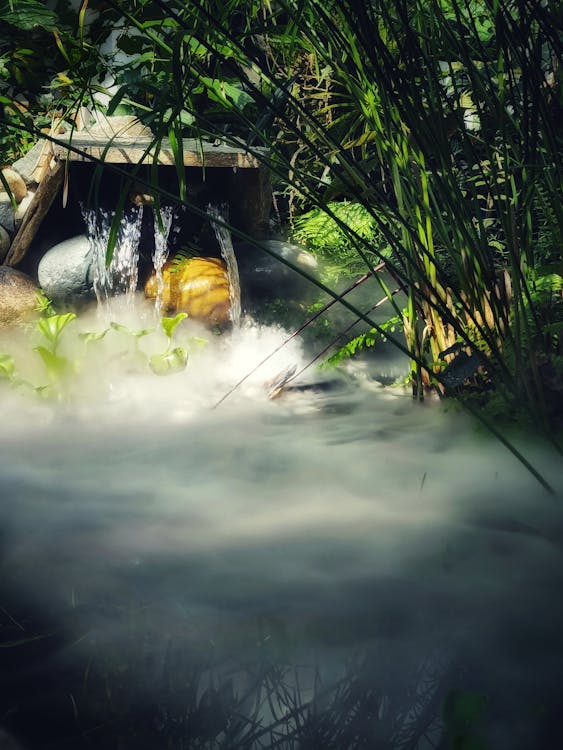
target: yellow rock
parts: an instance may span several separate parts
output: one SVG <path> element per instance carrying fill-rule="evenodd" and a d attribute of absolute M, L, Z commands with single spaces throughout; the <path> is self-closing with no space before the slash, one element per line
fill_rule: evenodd
<path fill-rule="evenodd" d="M 225 263 L 219 258 L 194 257 L 179 261 L 168 261 L 163 267 L 163 310 L 168 314 L 174 314 L 185 311 L 189 317 L 212 325 L 223 325 L 229 321 L 230 304 L 228 276 Z M 145 285 L 145 295 L 149 298 L 157 298 L 157 285 L 156 274 L 152 273 Z"/>

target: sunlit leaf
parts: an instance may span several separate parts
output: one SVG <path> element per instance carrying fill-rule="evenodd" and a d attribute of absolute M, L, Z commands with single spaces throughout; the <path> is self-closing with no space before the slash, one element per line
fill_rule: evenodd
<path fill-rule="evenodd" d="M 58 356 L 48 349 L 42 346 L 38 346 L 34 348 L 38 353 L 43 361 L 49 373 L 55 376 L 60 376 L 66 373 L 70 368 L 71 363 L 67 358 Z"/>
<path fill-rule="evenodd" d="M 149 360 L 149 365 L 152 371 L 158 375 L 167 375 L 179 372 L 186 368 L 188 359 L 188 355 L 185 349 L 178 347 L 166 353 L 152 356 Z"/>
<path fill-rule="evenodd" d="M 7 354 L 0 354 L 0 378 L 7 379 L 11 380 L 14 376 L 15 372 L 15 362 L 12 356 Z"/>
<path fill-rule="evenodd" d="M 148 335 L 154 332 L 154 328 L 143 329 L 133 330 L 121 324 L 115 322 L 111 322 L 110 325 L 111 328 L 126 335 L 131 336 L 135 338 L 140 338 L 144 336 Z"/>
<path fill-rule="evenodd" d="M 65 327 L 71 322 L 76 319 L 76 313 L 69 313 L 57 315 L 53 315 L 46 318 L 42 318 L 36 323 L 39 330 L 43 335 L 51 344 L 56 345 L 61 334 Z"/>
<path fill-rule="evenodd" d="M 106 329 L 100 332 L 84 332 L 79 334 L 79 338 L 83 340 L 86 345 L 92 342 L 98 341 L 104 338 L 107 333 L 110 329 Z"/>
<path fill-rule="evenodd" d="M 171 339 L 174 331 L 181 321 L 188 317 L 187 313 L 183 312 L 179 312 L 176 316 L 172 317 L 163 317 L 161 321 L 162 329 L 167 337 Z"/>

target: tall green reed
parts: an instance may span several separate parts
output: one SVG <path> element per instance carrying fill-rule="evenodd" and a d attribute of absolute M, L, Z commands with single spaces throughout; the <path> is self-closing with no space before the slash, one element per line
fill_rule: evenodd
<path fill-rule="evenodd" d="M 561 382 L 551 376 L 561 360 L 558 332 L 546 335 L 544 319 L 561 320 L 557 282 L 549 301 L 537 294 L 538 281 L 560 275 L 561 210 L 559 201 L 560 141 L 556 126 L 558 85 L 554 62 L 561 45 L 552 30 L 553 9 L 523 0 L 516 5 L 497 0 L 411 0 L 393 5 L 377 0 L 364 4 L 285 0 L 261 4 L 163 1 L 148 4 L 108 0 L 115 18 L 122 16 L 137 33 L 131 59 L 117 76 L 122 82 L 109 105 L 109 112 L 124 100 L 154 130 L 156 150 L 166 136 L 177 157 L 180 198 L 182 200 L 181 136 L 216 137 L 267 159 L 273 175 L 305 207 L 318 207 L 333 219 L 368 266 L 378 251 L 337 217 L 329 205 L 338 194 L 361 204 L 372 216 L 393 253 L 385 259 L 390 272 L 409 293 L 406 311 L 400 310 L 378 274 L 374 276 L 403 322 L 406 344 L 396 343 L 410 354 L 413 392 L 420 399 L 429 385 L 466 402 L 467 384 L 479 392 L 492 386 L 509 413 L 517 406 L 548 436 L 554 431 L 552 403 Z M 300 62 L 304 58 L 326 84 L 322 96 L 303 97 Z M 455 367 L 462 350 L 475 364 L 474 370 L 456 378 Z M 255 143 L 269 147 L 268 157 Z M 376 325 L 359 311 L 367 325 Z"/>
<path fill-rule="evenodd" d="M 538 362 L 533 349 L 541 332 L 533 291 L 541 261 L 534 249 L 540 230 L 560 237 L 559 219 L 551 207 L 557 203 L 558 142 L 554 124 L 555 94 L 541 62 L 556 53 L 557 39 L 548 31 L 549 10 L 524 2 L 516 8 L 497 2 L 450 2 L 364 3 L 279 2 L 251 18 L 239 36 L 204 3 L 166 4 L 156 0 L 162 14 L 189 35 L 186 7 L 206 22 L 207 35 L 196 39 L 208 53 L 215 52 L 228 76 L 253 99 L 254 110 L 224 95 L 222 102 L 231 119 L 231 133 L 220 133 L 205 112 L 191 111 L 200 131 L 236 142 L 236 134 L 247 129 L 269 147 L 271 170 L 307 203 L 330 213 L 328 200 L 334 187 L 372 212 L 394 253 L 387 266 L 409 289 L 409 301 L 403 318 L 408 350 L 411 354 L 413 390 L 420 397 L 430 383 L 447 392 L 439 377 L 458 344 L 478 353 L 483 373 L 475 372 L 475 379 L 492 383 L 510 407 L 522 406 L 540 427 L 551 428 L 542 367 L 559 353 L 553 340 Z M 316 67 L 328 72 L 334 91 L 319 110 L 299 98 L 299 86 L 286 87 L 295 77 L 295 61 L 305 54 L 314 57 Z M 255 111 L 270 107 L 275 128 L 256 130 Z M 182 71 L 187 80 L 203 80 L 201 60 L 193 59 Z M 365 255 L 366 243 L 346 226 L 341 226 L 358 255 Z M 257 54 L 247 41 L 255 35 L 267 40 L 268 55 Z M 277 107 L 271 91 L 285 91 L 283 107 Z"/>

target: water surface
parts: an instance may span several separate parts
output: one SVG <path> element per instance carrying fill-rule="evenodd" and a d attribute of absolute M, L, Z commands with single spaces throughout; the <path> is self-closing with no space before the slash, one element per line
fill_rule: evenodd
<path fill-rule="evenodd" d="M 433 747 L 442 735 L 441 709 L 451 689 L 484 701 L 475 718 L 475 731 L 490 748 L 553 748 L 560 704 L 563 534 L 560 499 L 551 498 L 513 457 L 463 414 L 432 401 L 419 406 L 400 388 L 382 388 L 374 378 L 374 363 L 327 390 L 292 392 L 270 402 L 264 382 L 288 365 L 307 361 L 297 343 L 285 348 L 214 410 L 215 402 L 286 336 L 282 331 L 245 325 L 231 337 L 219 337 L 192 353 L 187 371 L 162 379 L 112 357 L 88 359 L 73 399 L 55 403 L 21 398 L 4 388 L 0 465 L 2 493 L 2 616 L 5 641 L 24 643 L 3 650 L 2 722 L 30 747 Z M 557 484 L 561 466 L 548 450 L 530 441 L 525 450 L 552 483 Z M 425 740 L 419 712 L 426 710 Z"/>

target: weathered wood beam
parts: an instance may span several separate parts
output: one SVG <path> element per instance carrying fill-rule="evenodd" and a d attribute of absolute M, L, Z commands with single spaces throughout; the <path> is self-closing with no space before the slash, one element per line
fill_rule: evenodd
<path fill-rule="evenodd" d="M 73 162 L 89 161 L 88 156 L 108 163 L 125 164 L 153 163 L 157 152 L 155 146 L 151 148 L 152 138 L 144 136 L 131 137 L 117 136 L 113 138 L 93 136 L 79 132 L 69 136 L 58 136 L 59 143 L 53 145 L 53 152 L 58 158 L 67 159 Z M 247 152 L 242 142 L 240 148 L 220 143 L 216 145 L 194 139 L 183 139 L 183 162 L 185 167 L 230 167 L 244 169 L 258 169 L 264 161 Z M 163 139 L 158 150 L 158 165 L 175 166 L 174 155 L 168 139 Z M 267 159 L 268 149 L 252 148 L 255 152 Z M 82 153 L 70 150 L 59 141 L 64 141 Z"/>

